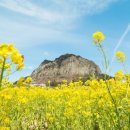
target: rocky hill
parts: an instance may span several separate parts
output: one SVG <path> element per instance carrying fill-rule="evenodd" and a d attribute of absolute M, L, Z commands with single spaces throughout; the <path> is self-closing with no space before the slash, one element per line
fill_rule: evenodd
<path fill-rule="evenodd" d="M 80 57 L 82 56 L 77 56 L 73 54 L 64 54 L 66 55 L 61 55 L 60 57 L 55 59 L 54 61 L 46 60 L 43 61 L 38 68 L 33 71 L 31 75 L 34 84 L 45 84 L 49 81 L 47 80 L 51 80 L 52 83 L 59 83 L 63 80 L 65 79 L 69 81 L 75 81 L 79 79 L 79 77 L 86 78 L 87 78 L 91 75 L 95 74 L 96 75 L 100 75 L 101 73 L 100 69 L 94 62 L 87 59 Z"/>

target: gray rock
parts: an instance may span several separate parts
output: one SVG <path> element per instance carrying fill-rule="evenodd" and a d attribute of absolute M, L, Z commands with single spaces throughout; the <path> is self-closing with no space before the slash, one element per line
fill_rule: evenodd
<path fill-rule="evenodd" d="M 33 83 L 38 84 L 45 84 L 49 81 L 47 80 L 51 80 L 52 83 L 60 83 L 62 80 L 75 81 L 79 79 L 79 77 L 86 77 L 86 78 L 91 75 L 96 74 L 94 75 L 99 75 L 101 74 L 101 70 L 100 69 L 94 62 L 87 59 L 80 57 L 82 56 L 77 56 L 73 54 L 67 54 L 63 55 L 58 58 L 57 58 L 53 61 L 45 60 L 41 63 L 39 67 L 32 72 L 31 76 L 33 80 Z"/>

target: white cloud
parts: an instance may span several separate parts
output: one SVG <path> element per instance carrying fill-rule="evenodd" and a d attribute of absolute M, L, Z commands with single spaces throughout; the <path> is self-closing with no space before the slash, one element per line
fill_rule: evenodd
<path fill-rule="evenodd" d="M 78 44 L 79 42 L 83 42 L 83 37 L 82 37 L 77 34 L 66 33 L 61 31 L 57 31 L 48 29 L 42 29 L 29 26 L 18 24 L 20 25 L 16 24 L 14 25 L 11 21 L 12 25 L 8 28 L 6 29 L 4 26 L 2 29 L 2 25 L 5 23 L 9 23 L 5 21 L 4 23 L 0 25 L 1 30 L 0 31 L 0 42 L 14 43 L 17 48 L 28 48 L 37 46 L 46 44 L 53 43 L 72 44 Z M 47 52 L 42 52 L 42 55 L 47 56 L 49 56 L 49 53 Z M 17 27 L 18 25 L 18 29 Z"/>
<path fill-rule="evenodd" d="M 50 12 L 50 11 L 43 8 L 41 8 L 38 6 L 29 1 L 25 0 L 27 1 L 23 0 L 5 0 L 7 1 L 2 1 L 0 2 L 0 6 L 2 6 L 11 10 L 17 12 L 24 14 L 28 16 L 31 16 L 39 19 L 45 22 L 52 21 L 50 22 L 55 22 L 55 20 L 62 19 L 62 16 L 61 15 Z"/>
<path fill-rule="evenodd" d="M 0 32 L 0 42 L 14 43 L 17 48 L 29 48 L 35 46 L 33 47 L 40 45 L 52 43 L 72 44 L 77 44 L 86 42 L 86 39 L 83 39 L 84 36 L 80 35 L 80 34 L 68 32 L 63 30 L 58 30 L 51 28 L 50 28 L 43 26 L 34 26 L 31 24 L 18 23 L 18 22 L 10 20 L 8 20 L 8 18 L 1 17 Z M 47 52 L 42 52 L 42 55 L 47 55 Z"/>
<path fill-rule="evenodd" d="M 56 23 L 65 24 L 71 22 L 71 20 L 72 20 L 83 15 L 88 15 L 93 14 L 99 12 L 103 10 L 112 3 L 119 0 L 54 0 L 40 1 L 40 5 L 39 3 L 33 0 L 1 0 L 0 2 L 0 6 L 4 7 L 11 10 L 25 15 L 30 16 L 36 19 L 41 20 L 39 21 L 45 24 L 52 23 Z"/>
<path fill-rule="evenodd" d="M 11 10 L 18 13 L 24 14 L 24 16 L 30 16 L 28 21 L 27 17 L 24 17 L 26 23 L 21 20 L 16 20 L 17 15 L 7 17 L 6 15 L 4 16 L 0 16 L 1 20 L 0 29 L 0 41 L 7 42 L 11 42 L 15 44 L 18 48 L 34 46 L 41 44 L 55 43 L 59 43 L 61 42 L 66 44 L 68 43 L 75 44 L 84 43 L 86 39 L 82 39 L 84 38 L 80 34 L 69 31 L 66 29 L 74 28 L 72 27 L 76 25 L 72 21 L 81 16 L 93 14 L 104 10 L 108 5 L 118 0 L 36 0 L 0 0 L 0 7 Z M 34 24 L 35 20 L 37 20 L 38 24 Z M 36 19 L 34 20 L 30 19 L 30 17 Z M 39 22 L 43 24 L 41 26 Z M 69 24 L 72 22 L 74 24 Z"/>

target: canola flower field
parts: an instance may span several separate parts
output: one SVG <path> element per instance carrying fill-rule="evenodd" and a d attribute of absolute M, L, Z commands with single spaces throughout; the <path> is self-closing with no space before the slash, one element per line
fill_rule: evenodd
<path fill-rule="evenodd" d="M 130 74 L 127 73 L 125 66 L 125 54 L 119 50 L 115 55 L 118 61 L 123 65 L 124 69 L 116 72 L 113 78 L 107 79 L 105 75 L 104 79 L 95 79 L 93 78 L 84 82 L 80 81 L 76 82 L 72 82 L 68 83 L 67 80 L 53 88 L 49 87 L 35 87 L 31 85 L 31 78 L 29 77 L 26 79 L 20 78 L 16 84 L 11 83 L 8 79 L 10 74 L 20 70 L 24 67 L 24 58 L 20 52 L 11 44 L 0 44 L 0 130 L 130 130 Z M 102 42 L 105 38 L 102 32 L 97 32 L 93 34 L 93 40 L 94 44 L 98 47 L 103 58 L 105 71 L 104 74 L 106 75 L 106 70 L 108 69 L 109 63 L 103 47 Z"/>
<path fill-rule="evenodd" d="M 106 81 L 100 80 L 99 81 L 95 80 L 88 81 L 84 84 L 80 81 L 75 83 L 63 84 L 55 88 L 44 88 L 32 87 L 28 88 L 24 87 L 7 88 L 2 90 L 0 93 L 0 129 L 3 130 L 47 130 L 45 129 L 54 130 L 99 130 L 97 129 L 104 130 L 118 130 L 119 126 L 123 130 L 128 130 L 130 127 L 130 94 L 126 95 L 126 91 L 130 92 L 130 88 L 127 88 L 127 83 L 121 82 L 118 80 L 111 79 Z M 108 85 L 115 103 L 115 105 L 112 101 L 106 88 L 106 84 Z M 116 107 L 117 109 L 118 115 L 116 112 Z M 121 77 L 116 77 L 119 78 Z"/>

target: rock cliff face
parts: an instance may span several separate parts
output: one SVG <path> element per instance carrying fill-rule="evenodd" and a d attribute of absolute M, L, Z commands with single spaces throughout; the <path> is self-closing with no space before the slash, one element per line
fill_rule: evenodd
<path fill-rule="evenodd" d="M 54 61 L 44 60 L 37 69 L 34 70 L 31 75 L 34 84 L 46 84 L 50 79 L 52 83 L 53 82 L 60 83 L 61 81 L 65 79 L 69 81 L 73 80 L 74 81 L 79 79 L 79 77 L 88 77 L 88 76 L 93 74 L 100 75 L 101 73 L 100 69 L 94 62 L 73 54 L 67 54 L 60 56 L 61 57 L 55 59 Z"/>

